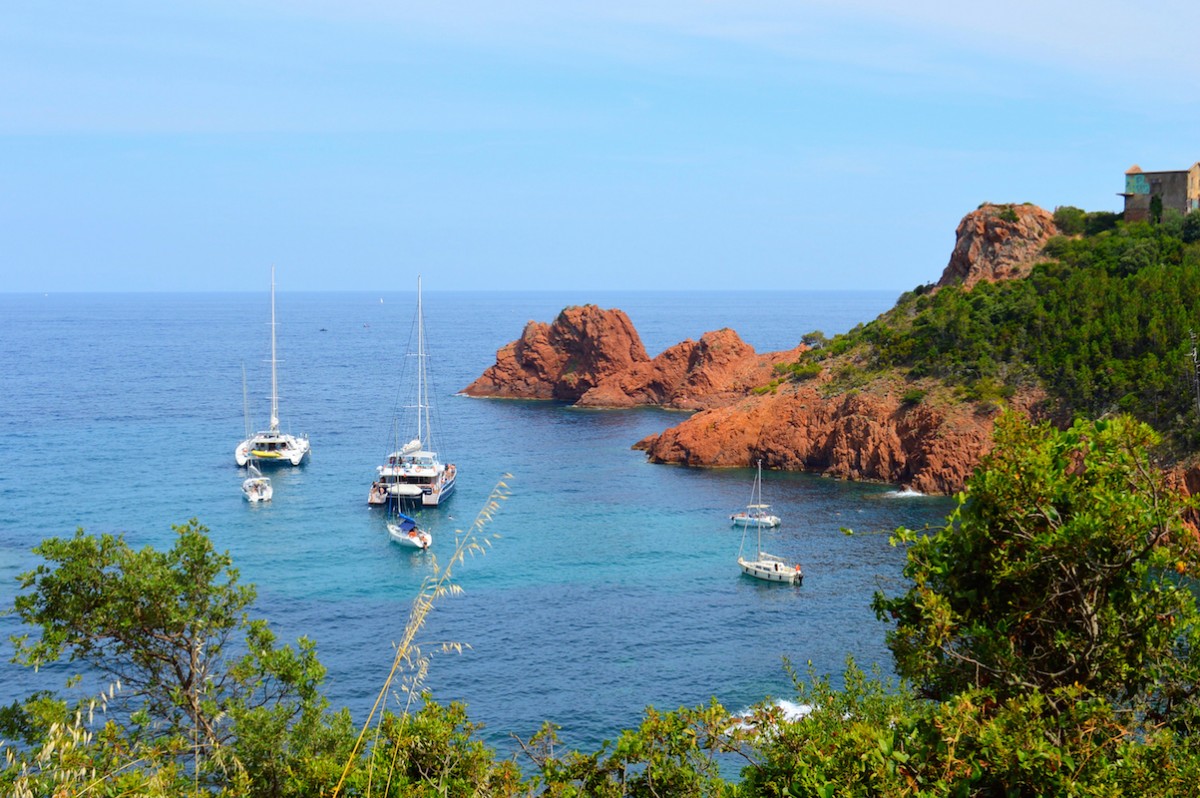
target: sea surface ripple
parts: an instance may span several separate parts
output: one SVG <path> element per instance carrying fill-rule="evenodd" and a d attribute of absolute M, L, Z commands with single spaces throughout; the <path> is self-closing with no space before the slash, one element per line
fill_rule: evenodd
<path fill-rule="evenodd" d="M 639 722 L 643 709 L 701 705 L 714 696 L 734 711 L 763 700 L 794 698 L 782 660 L 837 675 L 848 657 L 889 670 L 883 628 L 868 608 L 873 592 L 896 590 L 904 554 L 887 543 L 891 529 L 937 523 L 950 507 L 944 498 L 911 496 L 897 502 L 894 487 L 846 483 L 804 474 L 765 472 L 763 493 L 785 523 L 765 534 L 764 548 L 802 561 L 807 575 L 801 588 L 759 583 L 739 575 L 735 561 L 743 535 L 727 519 L 749 496 L 752 472 L 651 465 L 630 444 L 681 420 L 682 414 L 656 410 L 586 410 L 548 403 L 470 399 L 457 395 L 530 320 L 549 321 L 566 305 L 590 302 L 627 311 L 651 354 L 710 330 L 731 327 L 760 351 L 787 349 L 808 331 L 842 332 L 892 306 L 892 292 L 469 293 L 436 290 L 436 278 L 426 275 L 425 311 L 441 453 L 459 467 L 458 493 L 447 506 L 418 517 L 434 533 L 433 557 L 448 558 L 455 530 L 468 527 L 504 473 L 512 494 L 485 531 L 501 536 L 484 556 L 469 558 L 456 572 L 464 594 L 439 601 L 422 634 L 423 650 L 434 654 L 427 685 L 437 699 L 464 701 L 487 741 L 509 751 L 511 732 L 527 738 L 549 719 L 567 743 L 589 751 Z M 310 636 L 328 670 L 330 701 L 363 716 L 380 688 L 420 583 L 431 571 L 431 557 L 389 543 L 383 513 L 366 505 L 367 489 L 386 451 L 415 307 L 415 293 L 278 293 L 280 414 L 284 430 L 311 435 L 313 454 L 306 466 L 273 468 L 274 501 L 253 507 L 242 500 L 232 449 L 243 436 L 242 367 L 246 369 L 254 428 L 264 427 L 269 403 L 269 307 L 265 274 L 262 292 L 195 294 L 0 294 L 0 604 L 11 606 L 18 574 L 38 564 L 31 550 L 44 537 L 70 535 L 75 530 L 122 533 L 133 546 L 172 544 L 171 526 L 198 517 L 259 595 L 253 614 L 267 618 L 283 641 Z M 23 631 L 11 616 L 1 618 L 0 702 L 7 704 L 39 687 L 59 688 L 64 667 L 35 674 L 12 664 L 8 636 Z M 468 645 L 461 655 L 434 653 L 442 640 Z"/>

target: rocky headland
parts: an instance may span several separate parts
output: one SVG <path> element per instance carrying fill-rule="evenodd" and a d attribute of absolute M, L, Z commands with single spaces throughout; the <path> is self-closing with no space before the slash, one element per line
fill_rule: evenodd
<path fill-rule="evenodd" d="M 696 410 L 730 404 L 771 379 L 775 364 L 795 360 L 806 347 L 800 345 L 789 351 L 758 354 L 730 328 L 705 333 L 698 341 L 688 340 L 672 346 L 651 360 L 626 313 L 618 309 L 605 310 L 593 305 L 566 307 L 551 324 L 529 321 L 520 338 L 498 350 L 496 363 L 462 391 L 468 396 L 556 400 L 589 407 L 608 408 L 655 406 L 684 410 Z"/>
<path fill-rule="evenodd" d="M 729 328 L 706 333 L 697 341 L 687 340 L 650 359 L 625 312 L 588 305 L 566 309 L 550 324 L 530 320 L 519 339 L 498 350 L 496 362 L 462 392 L 471 396 L 553 400 L 594 407 L 657 406 L 696 412 L 676 426 L 633 444 L 655 462 L 708 467 L 744 467 L 760 459 L 767 468 L 813 471 L 840 478 L 889 482 L 932 494 L 958 492 L 990 443 L 996 404 L 960 401 L 930 382 L 920 388 L 921 399 L 913 400 L 913 384 L 896 375 L 881 377 L 847 391 L 836 388 L 831 377 L 852 354 L 826 359 L 818 372 L 798 381 L 786 379 L 787 369 L 807 348 L 802 344 L 782 352 L 758 353 Z M 1029 273 L 1050 237 L 1058 233 L 1051 214 L 1035 205 L 984 205 L 967 215 L 958 226 L 954 251 L 937 287 L 1017 278 Z M 1011 398 L 1010 403 L 1030 411 L 1041 397 L 1031 393 Z"/>
<path fill-rule="evenodd" d="M 1059 232 L 1052 214 L 1037 206 L 1026 203 L 1018 205 L 1001 205 L 985 204 L 962 219 L 956 231 L 956 243 L 938 286 L 958 284 L 968 289 L 981 281 L 994 282 L 1025 277 L 1040 259 L 1046 243 Z"/>

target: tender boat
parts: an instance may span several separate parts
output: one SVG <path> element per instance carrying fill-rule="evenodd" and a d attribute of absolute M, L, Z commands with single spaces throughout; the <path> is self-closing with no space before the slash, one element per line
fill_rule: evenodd
<path fill-rule="evenodd" d="M 377 476 L 369 492 L 368 501 L 370 505 L 405 504 L 417 504 L 421 506 L 437 506 L 450 497 L 454 490 L 456 479 L 456 468 L 454 464 L 442 463 L 432 444 L 432 427 L 430 421 L 430 383 L 426 362 L 421 281 L 418 277 L 416 330 L 415 404 L 408 407 L 416 412 L 412 421 L 415 437 L 387 455 L 384 464 L 377 467 Z"/>
<path fill-rule="evenodd" d="M 779 517 L 769 513 L 770 505 L 762 503 L 761 486 L 761 460 L 759 460 L 756 474 L 753 484 L 750 502 L 743 511 L 736 512 L 729 517 L 735 526 L 778 527 L 781 522 Z"/>
<path fill-rule="evenodd" d="M 262 474 L 254 465 L 249 465 L 249 471 L 250 475 L 242 482 L 241 489 L 247 501 L 254 502 L 270 501 L 273 495 L 273 488 L 270 479 Z"/>
<path fill-rule="evenodd" d="M 275 272 L 272 266 L 271 279 L 271 411 L 269 429 L 249 435 L 235 448 L 235 461 L 240 468 L 252 462 L 286 462 L 298 467 L 310 452 L 310 443 L 306 435 L 296 436 L 280 431 L 278 407 L 275 306 Z"/>
<path fill-rule="evenodd" d="M 419 528 L 415 519 L 398 512 L 395 520 L 387 524 L 388 531 L 391 538 L 401 545 L 422 550 L 429 548 L 432 542 L 431 534 Z"/>

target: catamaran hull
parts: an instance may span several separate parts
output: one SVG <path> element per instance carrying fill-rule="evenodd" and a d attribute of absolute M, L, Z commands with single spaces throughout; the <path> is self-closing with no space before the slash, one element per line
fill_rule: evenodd
<path fill-rule="evenodd" d="M 252 463 L 289 463 L 294 466 L 299 466 L 309 454 L 310 448 L 307 438 L 297 438 L 290 436 L 286 436 L 279 441 L 286 439 L 286 443 L 273 449 L 257 448 L 258 441 L 245 441 L 235 449 L 235 462 L 240 468 Z"/>
<path fill-rule="evenodd" d="M 437 506 L 443 501 L 447 500 L 453 492 L 455 487 L 455 480 L 452 478 L 443 483 L 439 491 L 430 490 L 427 492 L 423 491 L 420 498 L 422 506 Z"/>
<path fill-rule="evenodd" d="M 447 467 L 448 475 L 437 488 L 428 484 L 416 484 L 400 482 L 386 483 L 379 480 L 373 483 L 369 493 L 368 504 L 378 506 L 396 502 L 411 504 L 419 504 L 425 507 L 435 507 L 450 497 L 454 490 L 456 482 L 453 464 Z"/>

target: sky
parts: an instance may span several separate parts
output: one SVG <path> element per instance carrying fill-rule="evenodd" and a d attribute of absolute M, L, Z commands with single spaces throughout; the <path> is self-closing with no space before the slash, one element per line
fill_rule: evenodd
<path fill-rule="evenodd" d="M 426 290 L 910 289 L 941 277 L 961 217 L 987 200 L 1120 211 L 1124 171 L 1135 163 L 1148 171 L 1185 169 L 1200 159 L 1200 2 L 1014 1 L 1002 5 L 892 0 L 529 0 L 433 2 L 366 0 L 113 0 L 103 3 L 6 0 L 0 14 L 0 291 L 262 291 L 275 264 L 280 290 L 409 290 L 420 273 Z"/>

